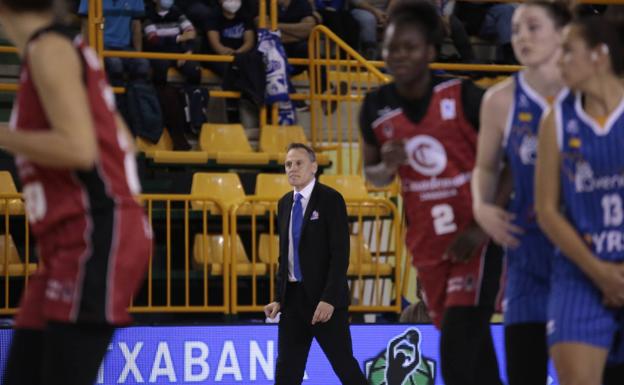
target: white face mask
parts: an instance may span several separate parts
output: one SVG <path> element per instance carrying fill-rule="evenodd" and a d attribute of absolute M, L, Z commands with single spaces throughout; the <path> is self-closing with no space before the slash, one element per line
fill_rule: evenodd
<path fill-rule="evenodd" d="M 233 14 L 237 12 L 241 7 L 241 0 L 225 0 L 222 5 L 222 6 L 224 10 Z"/>
<path fill-rule="evenodd" d="M 159 0 L 160 5 L 161 9 L 165 10 L 169 10 L 173 5 L 174 4 L 174 0 Z"/>

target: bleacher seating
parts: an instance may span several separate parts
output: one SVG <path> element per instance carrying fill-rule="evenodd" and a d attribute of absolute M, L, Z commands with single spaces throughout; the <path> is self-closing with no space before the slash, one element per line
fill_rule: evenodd
<path fill-rule="evenodd" d="M 25 264 L 21 259 L 15 244 L 11 236 L 0 235 L 0 277 L 7 275 L 12 276 L 20 276 L 30 274 L 36 270 L 37 266 L 35 263 L 31 263 Z M 5 263 L 7 269 L 5 273 Z"/>
<path fill-rule="evenodd" d="M 24 205 L 21 199 L 14 198 L 8 199 L 4 199 L 0 198 L 0 215 L 4 215 L 7 210 L 7 203 L 8 205 L 8 215 L 24 215 Z M 0 194 L 17 194 L 18 192 L 10 172 L 6 171 L 0 171 Z"/>
<path fill-rule="evenodd" d="M 220 235 L 208 235 L 205 239 L 202 233 L 195 236 L 193 251 L 193 267 L 197 270 L 202 270 L 206 262 L 210 268 L 208 270 L 211 275 L 223 275 L 226 264 L 224 260 L 226 255 L 225 243 L 227 239 Z M 231 241 L 230 247 L 234 247 L 232 266 L 235 266 L 237 276 L 250 276 L 254 274 L 259 275 L 265 275 L 267 272 L 267 264 L 262 262 L 251 263 L 240 238 L 237 234 Z"/>

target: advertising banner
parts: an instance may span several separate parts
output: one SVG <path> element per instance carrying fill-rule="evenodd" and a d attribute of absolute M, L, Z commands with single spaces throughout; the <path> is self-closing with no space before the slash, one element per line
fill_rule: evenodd
<path fill-rule="evenodd" d="M 222 325 L 216 326 L 139 327 L 132 327 L 118 330 L 98 375 L 97 384 L 244 384 L 265 385 L 274 384 L 277 349 L 277 325 Z M 416 325 L 400 324 L 388 325 L 371 324 L 351 326 L 354 352 L 371 385 L 443 385 L 439 365 L 438 331 L 431 325 Z M 309 355 L 304 384 L 317 385 L 327 385 L 340 384 L 318 344 L 314 341 Z M 504 376 L 503 335 L 501 326 L 493 325 L 492 331 L 501 366 L 501 376 Z M 12 332 L 8 329 L 0 329 L 0 367 L 4 367 Z M 551 377 L 548 383 L 557 384 Z"/>

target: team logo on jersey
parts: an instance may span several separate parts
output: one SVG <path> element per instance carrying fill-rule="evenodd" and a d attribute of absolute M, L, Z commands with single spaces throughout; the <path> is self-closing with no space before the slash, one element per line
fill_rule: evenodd
<path fill-rule="evenodd" d="M 447 163 L 447 156 L 443 145 L 436 139 L 427 135 L 419 135 L 410 139 L 406 144 L 406 151 L 408 155 L 408 160 L 411 167 L 418 172 L 426 176 L 437 176 L 445 170 Z"/>
<path fill-rule="evenodd" d="M 595 190 L 611 191 L 624 188 L 624 173 L 620 172 L 597 176 L 589 163 L 585 161 L 576 162 L 575 171 L 573 175 L 575 190 L 580 193 L 597 191 Z"/>
<path fill-rule="evenodd" d="M 577 138 L 574 137 L 569 139 L 568 144 L 570 148 L 574 148 L 577 149 L 581 147 L 581 140 L 578 138 Z"/>
<path fill-rule="evenodd" d="M 394 129 L 393 125 L 389 122 L 384 124 L 383 123 L 382 130 L 383 133 L 386 138 L 390 138 L 392 137 L 394 133 Z"/>
<path fill-rule="evenodd" d="M 442 99 L 440 103 L 440 106 L 441 116 L 443 120 L 450 120 L 455 119 L 456 115 L 456 107 L 455 100 L 453 99 Z"/>
<path fill-rule="evenodd" d="M 528 135 L 523 137 L 519 150 L 519 156 L 523 164 L 528 165 L 535 164 L 537 153 L 538 142 L 536 137 L 532 135 Z"/>
<path fill-rule="evenodd" d="M 375 357 L 365 361 L 365 365 L 366 377 L 369 384 L 374 385 L 390 384 L 393 385 L 431 385 L 435 384 L 436 369 L 436 364 L 435 360 L 423 356 L 420 347 L 421 335 L 417 328 L 409 328 L 403 333 L 392 338 L 387 344 L 387 348 L 383 350 Z"/>
<path fill-rule="evenodd" d="M 569 121 L 568 122 L 566 126 L 566 131 L 570 134 L 578 134 L 579 130 L 579 126 L 577 121 L 574 119 L 573 119 Z"/>
<path fill-rule="evenodd" d="M 532 121 L 533 117 L 531 113 L 525 112 L 523 112 L 519 114 L 519 119 L 521 122 L 528 123 Z"/>

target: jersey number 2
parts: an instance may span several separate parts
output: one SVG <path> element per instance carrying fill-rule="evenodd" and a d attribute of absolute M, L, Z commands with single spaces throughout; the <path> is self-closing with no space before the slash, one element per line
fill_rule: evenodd
<path fill-rule="evenodd" d="M 448 204 L 441 204 L 434 206 L 431 210 L 431 214 L 433 218 L 434 230 L 437 235 L 442 235 L 452 233 L 457 230 L 457 226 L 454 221 L 454 212 L 452 206 Z"/>

